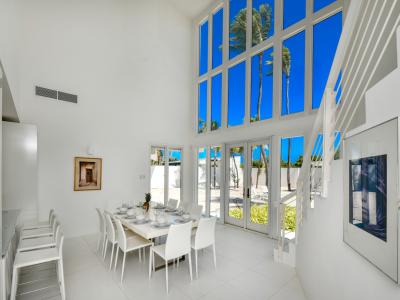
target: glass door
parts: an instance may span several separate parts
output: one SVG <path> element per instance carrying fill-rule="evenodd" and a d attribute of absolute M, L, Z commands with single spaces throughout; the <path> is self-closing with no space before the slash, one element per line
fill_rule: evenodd
<path fill-rule="evenodd" d="M 246 204 L 247 204 L 246 211 L 246 227 L 249 229 L 265 233 L 270 232 L 268 231 L 270 221 L 269 219 L 271 207 L 270 202 L 270 143 L 268 139 L 263 141 L 260 141 L 248 143 L 248 170 Z"/>
<path fill-rule="evenodd" d="M 244 212 L 245 208 L 245 194 L 247 183 L 247 178 L 245 170 L 246 168 L 246 143 L 230 145 L 226 146 L 226 182 L 225 219 L 226 223 L 232 224 L 238 226 L 244 227 L 245 223 L 245 216 Z"/>

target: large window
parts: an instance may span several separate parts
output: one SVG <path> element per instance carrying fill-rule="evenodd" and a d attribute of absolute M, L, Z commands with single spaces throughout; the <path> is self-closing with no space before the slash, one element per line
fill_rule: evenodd
<path fill-rule="evenodd" d="M 182 148 L 170 148 L 162 146 L 161 147 L 155 146 L 151 146 L 150 163 L 151 167 L 150 174 L 150 192 L 152 197 L 152 201 L 164 204 L 170 199 L 175 199 L 179 202 L 182 198 Z"/>
<path fill-rule="evenodd" d="M 313 84 L 312 109 L 319 108 L 320 104 L 333 61 L 336 51 L 337 45 L 339 41 L 342 27 L 342 13 L 338 13 L 316 24 L 313 29 L 313 39 L 314 43 L 313 48 Z"/>
<path fill-rule="evenodd" d="M 250 127 L 264 120 L 274 121 L 304 115 L 311 114 L 313 109 L 318 109 L 330 71 L 342 29 L 341 1 L 324 0 L 222 0 L 204 16 L 200 16 L 196 26 L 198 33 L 199 70 L 196 71 L 198 122 L 197 133 L 210 133 L 218 129 L 224 130 L 230 127 Z"/>
<path fill-rule="evenodd" d="M 222 176 L 221 178 L 222 170 L 222 153 L 221 146 L 214 146 L 210 148 L 210 166 L 209 179 L 210 185 L 209 183 L 210 189 L 210 215 L 215 217 L 220 218 L 221 210 L 220 212 L 221 189 L 222 185 L 221 182 Z"/>
<path fill-rule="evenodd" d="M 305 74 L 305 32 L 303 31 L 289 38 L 283 42 L 282 53 L 282 115 L 287 115 L 304 111 L 304 102 L 305 80 L 304 78 Z"/>

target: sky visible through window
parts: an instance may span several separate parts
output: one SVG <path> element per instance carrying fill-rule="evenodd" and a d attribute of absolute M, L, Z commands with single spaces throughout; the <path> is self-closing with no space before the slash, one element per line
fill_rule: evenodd
<path fill-rule="evenodd" d="M 312 109 L 319 108 L 320 104 L 333 61 L 338 43 L 340 38 L 342 27 L 342 13 L 340 12 L 314 25 L 313 32 L 313 43 L 314 41 L 313 50 L 313 88 Z"/>
<path fill-rule="evenodd" d="M 314 0 L 314 12 L 316 12 L 325 7 L 331 4 L 337 0 Z"/>
<path fill-rule="evenodd" d="M 283 42 L 282 57 L 282 107 L 281 114 L 285 115 L 304 111 L 304 92 L 305 60 L 305 32 L 303 31 L 289 38 Z"/>
<path fill-rule="evenodd" d="M 283 22 L 283 29 L 285 29 L 298 22 L 305 18 L 306 14 L 306 0 L 284 0 Z"/>
<path fill-rule="evenodd" d="M 204 81 L 199 84 L 198 93 L 198 100 L 199 98 L 198 105 L 198 132 L 201 133 L 205 131 L 206 129 L 207 108 L 207 81 Z"/>
<path fill-rule="evenodd" d="M 228 127 L 241 125 L 244 123 L 245 111 L 245 100 L 246 66 L 246 62 L 242 62 L 228 69 Z"/>
<path fill-rule="evenodd" d="M 246 14 L 247 0 L 230 0 L 229 5 L 229 18 L 230 32 L 229 36 L 230 40 L 229 45 L 230 45 L 229 54 L 229 58 L 231 59 L 244 52 L 246 48 Z M 238 26 L 233 26 L 236 24 Z"/>
<path fill-rule="evenodd" d="M 200 76 L 206 73 L 208 69 L 208 21 L 207 21 L 200 25 L 199 38 L 199 74 Z"/>
<path fill-rule="evenodd" d="M 284 138 L 281 139 L 281 161 L 285 162 L 286 164 L 288 160 L 289 144 L 289 139 L 291 144 L 290 155 L 290 160 L 291 164 L 294 164 L 299 161 L 299 160 L 303 155 L 304 141 L 304 137 L 300 136 L 296 137 Z"/>
<path fill-rule="evenodd" d="M 222 107 L 222 73 L 220 73 L 212 77 L 211 84 L 211 89 L 212 87 L 211 94 L 211 130 L 215 130 L 221 127 Z"/>
<path fill-rule="evenodd" d="M 272 117 L 273 109 L 273 67 L 272 63 L 273 57 L 272 58 L 273 48 L 271 48 L 252 57 L 251 78 L 251 122 L 268 119 Z"/>
<path fill-rule="evenodd" d="M 222 64 L 223 56 L 222 46 L 223 44 L 223 9 L 221 8 L 220 10 L 216 12 L 213 16 L 212 41 L 212 67 L 213 69 L 221 65 Z"/>

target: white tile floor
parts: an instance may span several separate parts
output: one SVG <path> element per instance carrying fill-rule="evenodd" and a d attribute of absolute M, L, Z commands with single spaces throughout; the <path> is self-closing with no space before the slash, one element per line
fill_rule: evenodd
<path fill-rule="evenodd" d="M 306 300 L 301 286 L 296 276 L 294 269 L 273 262 L 273 241 L 262 235 L 245 231 L 228 226 L 218 225 L 216 234 L 217 244 L 217 270 L 214 269 L 211 251 L 204 251 L 199 258 L 199 279 L 194 279 L 191 283 L 189 278 L 187 261 L 180 264 L 179 268 L 170 268 L 170 292 L 166 295 L 165 286 L 165 270 L 156 271 L 151 280 L 148 279 L 148 254 L 145 263 L 139 263 L 137 254 L 132 253 L 127 258 L 124 282 L 120 285 L 120 262 L 116 272 L 108 270 L 109 254 L 105 263 L 95 251 L 97 241 L 96 236 L 90 236 L 65 240 L 64 258 L 67 300 L 83 300 L 94 299 L 98 300 L 157 299 L 191 300 L 204 299 L 241 299 Z M 37 298 L 27 297 L 22 299 L 60 299 L 53 294 L 43 295 Z"/>

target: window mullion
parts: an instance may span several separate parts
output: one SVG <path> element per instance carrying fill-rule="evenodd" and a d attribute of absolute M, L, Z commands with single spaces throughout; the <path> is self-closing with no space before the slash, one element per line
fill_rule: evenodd
<path fill-rule="evenodd" d="M 311 113 L 312 109 L 312 85 L 313 55 L 313 27 L 312 23 L 313 11 L 313 0 L 306 0 L 306 27 L 305 32 L 306 36 L 305 45 L 305 70 L 304 83 L 305 87 L 304 102 L 304 111 L 306 114 Z"/>
<path fill-rule="evenodd" d="M 168 147 L 164 147 L 164 151 L 165 155 L 164 154 L 165 159 L 164 166 L 164 205 L 167 205 L 168 200 L 169 196 L 169 149 Z"/>

